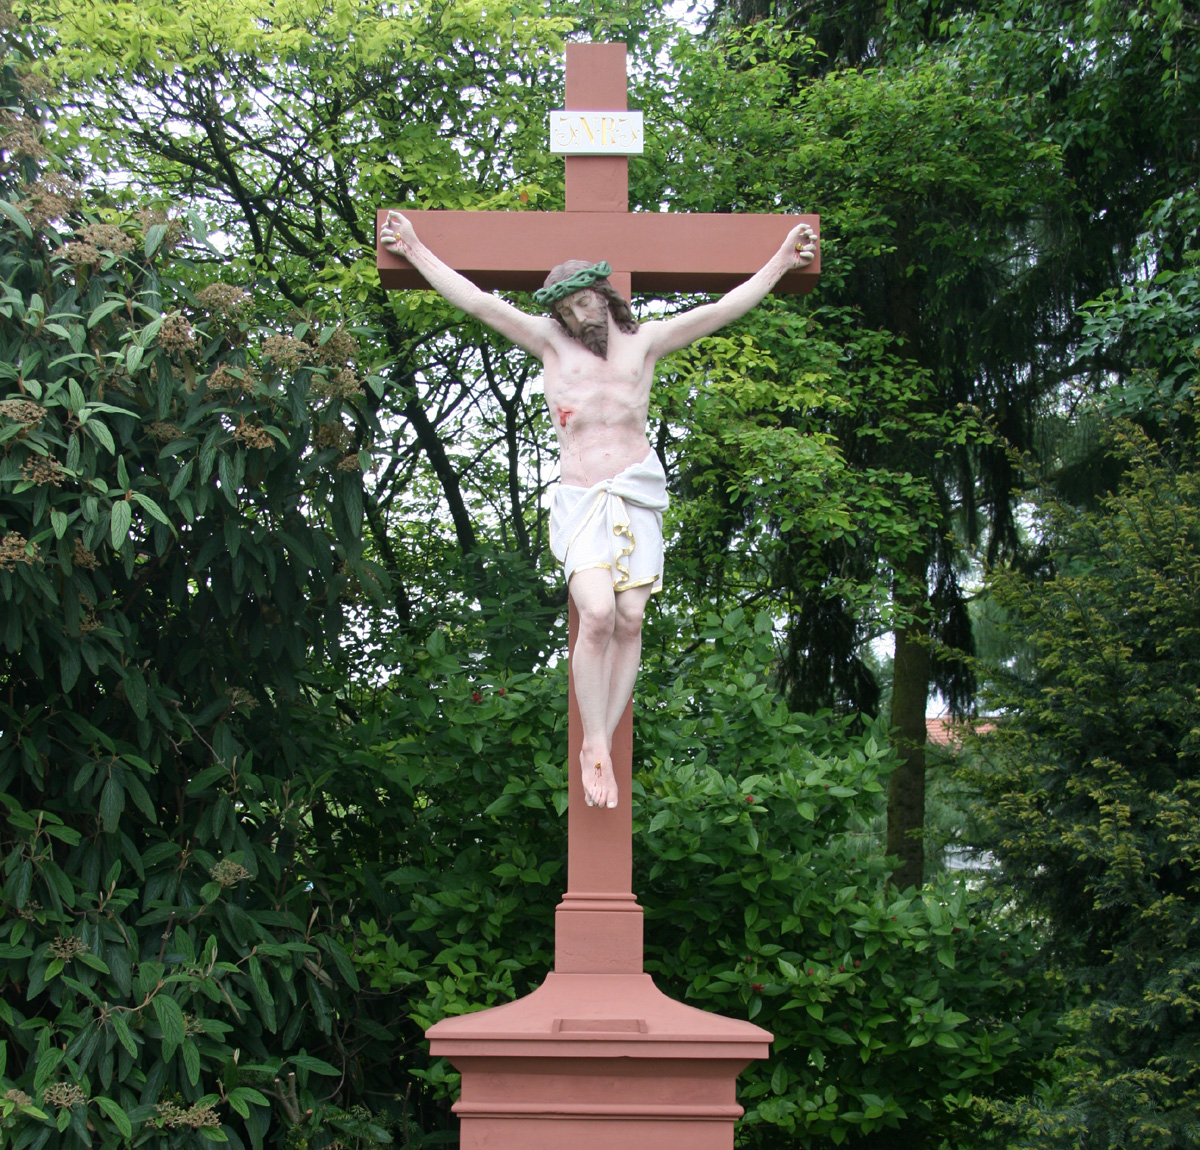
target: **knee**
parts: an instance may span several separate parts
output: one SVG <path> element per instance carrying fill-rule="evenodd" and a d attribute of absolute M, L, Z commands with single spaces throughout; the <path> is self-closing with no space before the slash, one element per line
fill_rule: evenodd
<path fill-rule="evenodd" d="M 577 605 L 579 617 L 579 638 L 586 643 L 607 643 L 613 636 L 617 617 L 614 604 L 611 600 L 607 603 L 591 603 L 582 606 Z"/>
<path fill-rule="evenodd" d="M 635 607 L 619 608 L 615 611 L 614 630 L 615 637 L 620 641 L 631 641 L 637 639 L 641 633 L 644 611 L 644 605 L 640 604 Z"/>

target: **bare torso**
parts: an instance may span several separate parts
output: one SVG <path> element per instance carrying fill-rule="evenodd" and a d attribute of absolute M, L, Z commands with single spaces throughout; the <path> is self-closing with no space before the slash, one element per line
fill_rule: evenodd
<path fill-rule="evenodd" d="M 543 358 L 545 397 L 559 445 L 562 483 L 587 488 L 646 458 L 650 450 L 646 427 L 654 365 L 645 336 L 622 333 L 610 320 L 607 358 L 599 357 L 557 326 Z"/>

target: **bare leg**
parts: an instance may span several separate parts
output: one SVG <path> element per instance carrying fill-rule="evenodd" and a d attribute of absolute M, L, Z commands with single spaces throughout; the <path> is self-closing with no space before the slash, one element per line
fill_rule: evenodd
<path fill-rule="evenodd" d="M 606 728 L 612 668 L 611 650 L 616 618 L 615 596 L 610 572 L 601 568 L 576 572 L 570 581 L 570 593 L 579 615 L 579 630 L 571 659 L 571 670 L 583 731 L 580 759 L 585 800 L 589 806 L 616 806 L 617 791 L 612 769 L 610 739 Z"/>
<path fill-rule="evenodd" d="M 632 589 L 615 595 L 609 571 L 596 569 L 577 573 L 571 578 L 570 593 L 579 614 L 580 628 L 572 658 L 572 672 L 583 731 L 580 759 L 585 799 L 589 805 L 615 807 L 619 798 L 611 760 L 611 738 L 631 695 L 640 656 L 642 614 L 650 593 L 649 587 Z"/>
<path fill-rule="evenodd" d="M 651 594 L 651 587 L 649 585 L 626 590 L 615 595 L 616 617 L 614 630 L 608 712 L 606 726 L 609 744 L 632 695 L 639 667 L 642 642 L 642 622 L 645 609 Z"/>

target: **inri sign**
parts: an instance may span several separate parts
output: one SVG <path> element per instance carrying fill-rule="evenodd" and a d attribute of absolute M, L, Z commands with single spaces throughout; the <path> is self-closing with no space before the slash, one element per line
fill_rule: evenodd
<path fill-rule="evenodd" d="M 556 154 L 579 155 L 627 155 L 643 153 L 643 114 L 639 111 L 578 111 L 558 110 L 550 112 L 550 151 Z"/>

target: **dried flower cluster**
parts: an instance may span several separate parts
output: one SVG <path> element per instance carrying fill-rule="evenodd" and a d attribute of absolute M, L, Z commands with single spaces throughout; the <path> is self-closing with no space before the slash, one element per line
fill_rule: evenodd
<path fill-rule="evenodd" d="M 246 689 L 239 687 L 230 687 L 227 692 L 232 707 L 248 712 L 259 706 L 259 701 Z"/>
<path fill-rule="evenodd" d="M 213 283 L 196 293 L 196 300 L 199 305 L 211 314 L 235 318 L 246 310 L 251 301 L 251 294 L 233 285 L 222 283 Z"/>
<path fill-rule="evenodd" d="M 154 420 L 146 423 L 146 432 L 156 441 L 162 443 L 170 442 L 181 437 L 183 433 L 175 425 L 162 421 Z"/>
<path fill-rule="evenodd" d="M 332 334 L 328 340 L 317 348 L 316 355 L 318 362 L 326 366 L 344 366 L 357 356 L 358 350 L 357 342 L 343 330 L 339 328 Z"/>
<path fill-rule="evenodd" d="M 261 425 L 248 421 L 244 418 L 240 418 L 238 424 L 233 433 L 235 438 L 249 447 L 267 450 L 273 450 L 276 442 Z"/>
<path fill-rule="evenodd" d="M 69 961 L 89 948 L 79 937 L 71 935 L 66 936 L 59 934 L 49 945 L 49 952 L 54 958 L 64 961 Z"/>
<path fill-rule="evenodd" d="M 289 335 L 273 334 L 265 340 L 262 346 L 262 354 L 281 368 L 293 369 L 312 360 L 314 351 L 308 344 Z"/>
<path fill-rule="evenodd" d="M 31 1104 L 32 1100 L 30 1096 L 18 1089 L 13 1088 L 6 1091 L 4 1095 L 5 1100 L 11 1102 L 17 1106 L 25 1106 Z"/>
<path fill-rule="evenodd" d="M 75 229 L 74 234 L 78 240 L 104 250 L 120 255 L 126 254 L 134 249 L 136 245 L 134 239 L 124 233 L 119 226 L 108 224 L 86 224 Z"/>
<path fill-rule="evenodd" d="M 80 538 L 76 538 L 74 542 L 74 549 L 72 559 L 72 565 L 87 569 L 94 569 L 100 564 L 97 555 L 86 547 Z"/>
<path fill-rule="evenodd" d="M 66 471 L 58 461 L 52 458 L 46 458 L 39 456 L 31 456 L 22 463 L 21 474 L 23 479 L 40 486 L 61 486 L 67 476 Z"/>
<path fill-rule="evenodd" d="M 350 438 L 350 432 L 340 420 L 336 420 L 332 423 L 319 425 L 316 431 L 316 446 L 321 449 L 330 448 L 342 449 L 347 446 Z"/>
<path fill-rule="evenodd" d="M 87 1096 L 81 1087 L 73 1083 L 54 1083 L 46 1086 L 43 1095 L 45 1103 L 60 1109 L 67 1109 L 86 1102 Z"/>
<path fill-rule="evenodd" d="M 333 376 L 319 374 L 314 376 L 310 385 L 310 393 L 319 398 L 347 398 L 364 394 L 360 379 L 352 368 L 343 367 Z"/>
<path fill-rule="evenodd" d="M 103 623 L 96 617 L 94 610 L 90 604 L 85 604 L 78 626 L 80 635 L 90 633 L 101 628 Z"/>
<path fill-rule="evenodd" d="M 249 387 L 251 383 L 249 372 L 243 372 L 242 377 L 237 376 L 224 364 L 220 364 L 207 376 L 206 385 L 209 391 L 234 393 L 239 395 Z"/>
<path fill-rule="evenodd" d="M 38 127 L 10 109 L 0 112 L 0 172 L 15 172 L 19 166 L 15 161 L 20 157 L 40 161 L 46 159 L 48 154 L 44 146 Z"/>
<path fill-rule="evenodd" d="M 80 241 L 71 241 L 62 245 L 56 252 L 71 263 L 80 266 L 91 266 L 101 261 L 102 254 L 99 248 L 92 244 Z"/>
<path fill-rule="evenodd" d="M 357 471 L 361 470 L 361 464 L 358 453 L 354 452 L 347 455 L 341 459 L 337 465 L 337 470 L 344 472 Z"/>
<path fill-rule="evenodd" d="M 0 570 L 14 570 L 18 564 L 30 565 L 40 560 L 40 551 L 37 544 L 29 544 L 25 537 L 19 533 L 14 531 L 6 534 L 0 541 Z"/>
<path fill-rule="evenodd" d="M 210 877 L 223 888 L 235 885 L 239 882 L 252 878 L 251 872 L 242 865 L 227 859 L 221 859 L 209 871 Z"/>
<path fill-rule="evenodd" d="M 22 71 L 17 74 L 17 83 L 22 92 L 32 97 L 43 100 L 55 90 L 54 82 L 47 76 L 28 71 Z M 11 0 L 5 0 L 1 7 L 5 10 L 11 10 Z M 12 17 L 13 21 L 16 22 L 16 17 Z M 0 21 L 0 26 L 4 25 Z"/>
<path fill-rule="evenodd" d="M 46 409 L 33 401 L 19 398 L 11 398 L 0 401 L 0 417 L 25 426 L 33 426 L 40 422 L 46 415 Z"/>
<path fill-rule="evenodd" d="M 220 1127 L 219 1116 L 211 1104 L 199 1105 L 185 1108 L 173 1101 L 165 1101 L 156 1104 L 156 1111 L 160 1124 L 173 1129 L 184 1126 L 195 1129 Z"/>
<path fill-rule="evenodd" d="M 158 345 L 170 354 L 182 355 L 194 349 L 196 342 L 194 330 L 188 320 L 180 312 L 172 312 L 165 317 L 157 337 Z"/>
<path fill-rule="evenodd" d="M 42 228 L 48 221 L 62 218 L 80 205 L 80 190 L 74 182 L 60 173 L 49 173 L 24 188 L 25 197 L 18 205 L 34 228 Z"/>

